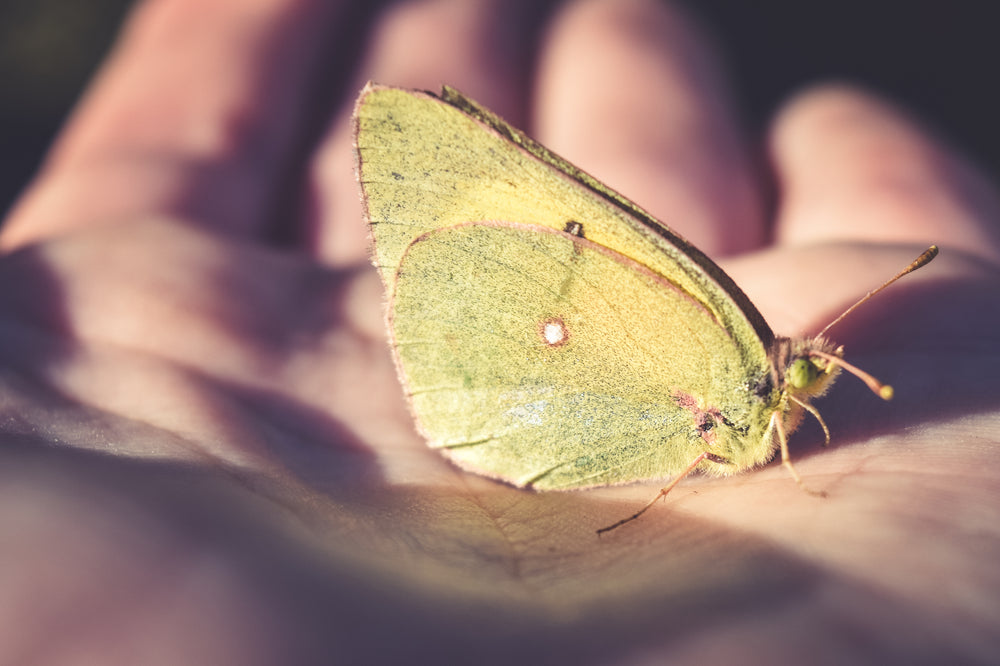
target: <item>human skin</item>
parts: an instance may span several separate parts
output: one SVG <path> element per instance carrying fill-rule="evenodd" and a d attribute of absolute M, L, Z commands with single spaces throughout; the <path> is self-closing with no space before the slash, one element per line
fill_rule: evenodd
<path fill-rule="evenodd" d="M 987 662 L 1000 653 L 1000 467 L 994 463 L 998 432 L 1000 248 L 996 191 L 973 167 L 887 102 L 848 86 L 823 86 L 799 95 L 777 113 L 767 140 L 772 164 L 765 174 L 748 156 L 711 49 L 691 22 L 666 5 L 640 0 L 571 2 L 544 24 L 516 3 L 432 1 L 397 5 L 377 17 L 330 2 L 161 0 L 143 5 L 2 230 L 0 268 L 0 663 L 348 663 L 450 660 L 476 663 L 842 663 Z M 895 386 L 897 399 L 885 404 L 848 375 L 818 405 L 834 436 L 829 450 L 813 422 L 790 437 L 797 470 L 825 499 L 802 493 L 778 464 L 726 479 L 691 476 L 639 520 L 598 538 L 594 531 L 631 513 L 656 493 L 659 484 L 537 495 L 462 472 L 426 447 L 414 430 L 385 341 L 381 284 L 370 265 L 351 166 L 349 117 L 355 95 L 366 79 L 409 87 L 455 86 L 633 199 L 719 260 L 779 334 L 811 334 L 934 242 L 942 255 L 831 330 L 849 360 Z"/>

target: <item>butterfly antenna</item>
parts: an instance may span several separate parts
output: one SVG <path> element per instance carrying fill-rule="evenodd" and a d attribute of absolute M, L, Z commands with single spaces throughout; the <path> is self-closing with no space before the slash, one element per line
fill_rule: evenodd
<path fill-rule="evenodd" d="M 904 276 L 924 266 L 937 256 L 939 249 L 936 245 L 932 245 L 910 264 L 900 272 L 877 288 L 869 292 L 826 326 L 816 337 L 822 337 L 827 331 L 868 300 Z"/>
<path fill-rule="evenodd" d="M 807 353 L 811 356 L 822 358 L 828 362 L 838 366 L 856 376 L 860 379 L 875 393 L 884 400 L 891 400 L 894 394 L 894 390 L 891 385 L 883 384 L 872 375 L 851 364 L 838 356 L 817 350 L 811 350 Z"/>
<path fill-rule="evenodd" d="M 904 276 L 926 265 L 938 255 L 939 249 L 936 245 L 932 245 L 904 269 L 874 290 L 870 291 L 831 322 L 817 334 L 816 338 L 822 338 L 827 331 L 868 300 Z M 871 390 L 885 400 L 892 399 L 894 392 L 892 386 L 883 384 L 871 375 L 844 360 L 838 356 L 812 349 L 808 354 L 824 359 L 828 362 L 838 366 L 861 379 Z"/>

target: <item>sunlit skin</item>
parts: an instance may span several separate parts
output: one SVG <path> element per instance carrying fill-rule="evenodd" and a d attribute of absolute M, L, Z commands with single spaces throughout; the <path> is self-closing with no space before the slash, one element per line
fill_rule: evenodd
<path fill-rule="evenodd" d="M 0 663 L 354 663 L 365 661 L 807 663 L 819 654 L 832 663 L 987 662 L 999 652 L 1000 468 L 997 464 L 1000 253 L 996 192 L 974 167 L 876 95 L 837 85 L 806 91 L 778 110 L 766 137 L 772 167 L 755 172 L 710 49 L 690 22 L 659 2 L 607 0 L 568 3 L 541 34 L 514 3 L 428 1 L 396 5 L 373 21 L 360 51 L 329 48 L 365 31 L 341 5 L 270 0 L 208 3 L 176 0 L 143 4 L 1 232 L 0 475 Z M 427 447 L 413 428 L 386 344 L 382 287 L 369 261 L 350 155 L 349 111 L 367 79 L 416 88 L 458 87 L 648 209 L 718 260 L 780 334 L 810 335 L 934 242 L 941 256 L 853 313 L 830 332 L 852 363 L 896 388 L 888 404 L 845 375 L 821 403 L 832 444 L 809 418 L 790 440 L 797 471 L 824 499 L 803 494 L 778 463 L 723 480 L 691 475 L 640 520 L 597 538 L 594 533 L 646 503 L 663 482 L 571 493 L 532 493 L 462 472 Z M 330 111 L 312 104 L 316 95 L 336 102 Z M 764 191 L 778 193 L 773 210 L 762 205 Z"/>

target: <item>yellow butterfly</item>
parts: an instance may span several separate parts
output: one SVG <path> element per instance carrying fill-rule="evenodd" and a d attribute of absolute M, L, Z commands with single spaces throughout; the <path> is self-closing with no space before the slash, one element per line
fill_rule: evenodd
<path fill-rule="evenodd" d="M 693 470 L 727 476 L 766 463 L 778 451 L 796 482 L 803 484 L 788 459 L 787 437 L 807 411 L 820 418 L 809 402 L 826 391 L 842 367 L 858 375 L 886 400 L 893 391 L 841 359 L 842 350 L 821 336 L 796 340 L 775 335 L 739 287 L 705 255 L 637 206 L 454 90 L 444 87 L 442 95 L 370 85 L 362 91 L 355 112 L 357 171 L 374 242 L 374 259 L 386 288 L 391 342 L 400 376 L 422 435 L 461 467 L 523 487 L 545 490 L 580 488 L 677 476 L 653 501 Z M 934 246 L 892 281 L 930 260 L 938 250 Z M 650 505 L 602 532 L 638 517 Z"/>

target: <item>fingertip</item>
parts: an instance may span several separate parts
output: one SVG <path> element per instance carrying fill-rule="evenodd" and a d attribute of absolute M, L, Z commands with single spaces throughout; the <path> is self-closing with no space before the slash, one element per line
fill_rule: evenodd
<path fill-rule="evenodd" d="M 808 243 L 826 241 L 850 241 L 919 244 L 943 243 L 1000 259 L 1000 233 L 995 224 L 1000 208 L 997 193 L 977 168 L 904 110 L 878 95 L 846 83 L 830 83 L 809 88 L 792 97 L 776 117 L 771 130 L 769 145 L 777 179 L 780 199 L 776 235 L 779 243 Z"/>

